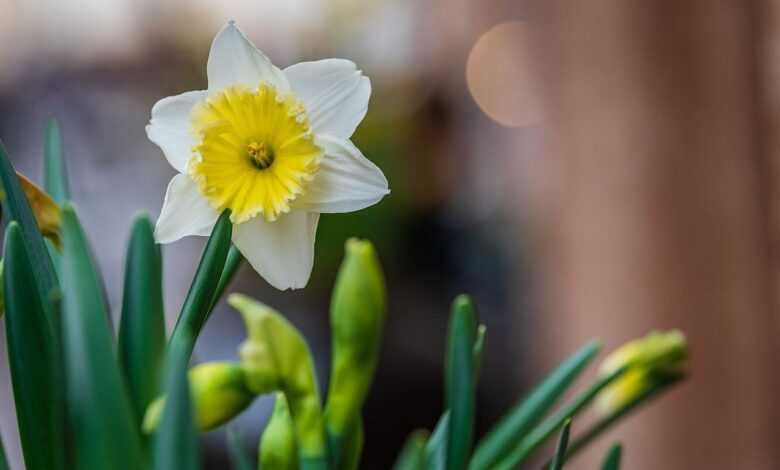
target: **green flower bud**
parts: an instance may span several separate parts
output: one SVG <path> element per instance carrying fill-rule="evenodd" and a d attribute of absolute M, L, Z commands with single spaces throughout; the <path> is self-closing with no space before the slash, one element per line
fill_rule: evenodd
<path fill-rule="evenodd" d="M 341 266 L 334 289 L 331 304 L 330 318 L 332 331 L 332 365 L 326 409 L 326 421 L 329 434 L 342 437 L 362 408 L 374 376 L 380 349 L 386 309 L 386 299 L 384 277 L 375 249 L 369 241 L 350 239 L 345 244 L 345 258 Z"/>
<path fill-rule="evenodd" d="M 678 329 L 666 332 L 653 331 L 646 336 L 627 343 L 609 355 L 601 365 L 600 374 L 606 376 L 622 368 L 628 368 L 626 372 L 610 386 L 603 390 L 599 396 L 599 407 L 606 413 L 610 413 L 620 409 L 648 390 L 661 382 L 684 374 L 685 363 L 688 356 L 688 345 L 685 337 Z"/>
<path fill-rule="evenodd" d="M 247 387 L 245 375 L 242 368 L 239 364 L 224 362 L 212 362 L 198 365 L 189 370 L 189 379 L 194 412 L 194 419 L 198 429 L 204 431 L 213 429 L 233 418 L 249 406 L 255 397 L 254 393 Z M 152 432 L 157 426 L 161 418 L 166 398 L 160 397 L 150 404 L 144 417 L 143 430 L 148 433 Z"/>
<path fill-rule="evenodd" d="M 280 390 L 285 394 L 293 420 L 300 453 L 302 458 L 320 457 L 326 455 L 321 406 L 318 387 L 310 352 L 308 346 L 298 330 L 277 312 L 269 307 L 243 295 L 232 294 L 227 301 L 242 314 L 248 331 L 248 339 L 240 346 L 240 355 L 248 386 L 256 394 L 267 393 L 274 390 Z"/>
<path fill-rule="evenodd" d="M 299 470 L 294 428 L 287 402 L 283 393 L 277 393 L 272 415 L 261 437 L 259 453 L 260 467 L 265 470 Z"/>

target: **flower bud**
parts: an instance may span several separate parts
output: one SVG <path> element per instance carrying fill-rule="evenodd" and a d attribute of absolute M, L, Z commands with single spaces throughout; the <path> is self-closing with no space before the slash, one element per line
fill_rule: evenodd
<path fill-rule="evenodd" d="M 228 298 L 228 303 L 242 314 L 248 333 L 248 339 L 240 346 L 240 355 L 248 386 L 256 394 L 267 393 L 274 390 L 280 390 L 285 394 L 293 421 L 300 452 L 303 458 L 323 456 L 326 452 L 319 392 L 310 352 L 308 346 L 298 330 L 277 312 L 269 307 L 246 296 L 234 294 Z"/>
<path fill-rule="evenodd" d="M 239 364 L 224 362 L 212 362 L 198 365 L 191 369 L 188 374 L 194 411 L 194 420 L 198 428 L 203 431 L 215 428 L 236 416 L 250 405 L 256 395 L 247 388 L 245 373 Z M 152 432 L 157 426 L 162 416 L 165 401 L 165 397 L 160 397 L 150 404 L 144 417 L 143 428 L 146 433 Z"/>
<path fill-rule="evenodd" d="M 688 353 L 687 341 L 684 335 L 678 330 L 672 330 L 667 332 L 654 331 L 646 336 L 627 343 L 609 355 L 604 361 L 600 369 L 600 375 L 606 376 L 622 368 L 627 368 L 626 372 L 611 385 L 602 391 L 599 397 L 599 406 L 605 413 L 613 412 L 628 404 L 653 387 L 664 381 L 684 375 L 684 368 Z"/>
<path fill-rule="evenodd" d="M 332 364 L 326 411 L 326 420 L 329 433 L 342 436 L 361 409 L 373 379 L 379 354 L 386 307 L 386 299 L 383 273 L 374 246 L 368 241 L 349 239 L 345 246 L 346 253 L 337 278 L 333 293 L 330 316 L 332 332 Z"/>
<path fill-rule="evenodd" d="M 294 429 L 287 402 L 283 393 L 277 393 L 272 415 L 261 437 L 259 453 L 261 468 L 265 470 L 298 470 L 298 461 Z"/>

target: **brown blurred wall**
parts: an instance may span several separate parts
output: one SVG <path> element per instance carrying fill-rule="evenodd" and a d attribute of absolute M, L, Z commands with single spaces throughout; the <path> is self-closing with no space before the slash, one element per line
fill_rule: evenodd
<path fill-rule="evenodd" d="M 548 157 L 560 161 L 561 175 L 556 209 L 547 220 L 552 252 L 546 267 L 547 339 L 549 357 L 560 358 L 588 338 L 601 337 L 608 349 L 654 328 L 680 327 L 690 337 L 693 376 L 685 385 L 631 419 L 572 467 L 593 469 L 609 442 L 619 437 L 627 444 L 625 469 L 767 469 L 780 467 L 774 421 L 777 407 L 775 339 L 778 333 L 772 312 L 774 251 L 770 241 L 771 186 L 766 169 L 772 143 L 764 135 L 773 133 L 767 110 L 760 106 L 765 90 L 761 57 L 767 10 L 750 1 L 649 1 L 607 0 L 590 2 L 538 1 L 544 26 L 544 56 L 548 63 Z"/>

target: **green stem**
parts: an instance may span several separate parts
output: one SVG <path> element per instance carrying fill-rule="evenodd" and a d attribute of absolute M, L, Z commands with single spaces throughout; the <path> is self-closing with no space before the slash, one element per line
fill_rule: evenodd
<path fill-rule="evenodd" d="M 236 274 L 243 260 L 243 257 L 239 250 L 233 245 L 231 245 L 221 274 L 210 306 L 209 311 L 212 311 L 214 307 L 221 297 L 225 290 Z"/>
<path fill-rule="evenodd" d="M 221 276 L 224 270 L 229 249 L 232 232 L 232 224 L 229 217 L 231 211 L 225 210 L 220 216 L 213 229 L 205 248 L 197 270 L 173 332 L 169 341 L 169 347 L 173 344 L 180 344 L 187 355 L 191 356 L 195 342 L 210 313 Z"/>

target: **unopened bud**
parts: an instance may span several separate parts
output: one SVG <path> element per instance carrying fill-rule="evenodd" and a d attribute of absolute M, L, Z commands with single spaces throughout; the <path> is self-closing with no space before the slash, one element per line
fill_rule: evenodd
<path fill-rule="evenodd" d="M 380 349 L 386 309 L 386 299 L 384 278 L 379 260 L 372 244 L 366 240 L 350 239 L 345 244 L 345 257 L 338 274 L 331 302 L 330 318 L 332 331 L 332 364 L 326 411 L 326 419 L 329 432 L 338 436 L 343 435 L 360 411 L 373 380 Z"/>
<path fill-rule="evenodd" d="M 188 375 L 194 411 L 194 420 L 198 428 L 202 431 L 213 429 L 235 417 L 250 405 L 255 396 L 247 387 L 245 374 L 239 364 L 227 362 L 212 362 L 198 365 L 192 368 Z M 165 403 L 165 397 L 160 397 L 150 404 L 144 417 L 143 428 L 146 433 L 152 432 L 156 428 L 160 421 Z"/>
<path fill-rule="evenodd" d="M 298 458 L 295 437 L 295 433 L 286 398 L 283 393 L 277 393 L 272 415 L 261 437 L 259 453 L 261 468 L 265 470 L 298 470 Z"/>
<path fill-rule="evenodd" d="M 240 355 L 248 386 L 256 394 L 267 393 L 275 389 L 283 392 L 287 398 L 290 411 L 294 424 L 298 444 L 303 457 L 311 456 L 320 458 L 326 451 L 319 392 L 312 359 L 308 346 L 298 330 L 275 310 L 246 296 L 234 294 L 228 298 L 228 303 L 242 314 L 249 336 L 240 349 Z"/>
<path fill-rule="evenodd" d="M 667 332 L 654 331 L 646 336 L 627 343 L 609 355 L 602 364 L 599 374 L 606 376 L 622 368 L 627 368 L 626 372 L 611 385 L 602 391 L 599 397 L 599 406 L 605 412 L 612 412 L 618 410 L 661 382 L 684 374 L 685 363 L 688 356 L 688 348 L 685 336 L 679 330 L 672 330 Z"/>

